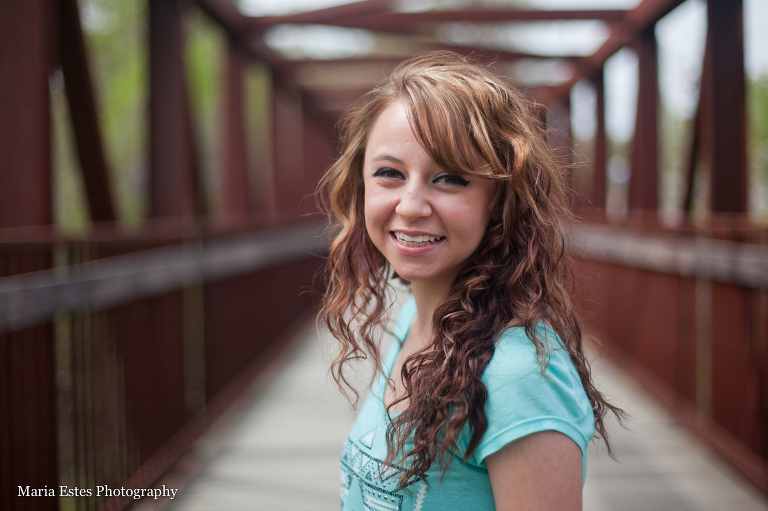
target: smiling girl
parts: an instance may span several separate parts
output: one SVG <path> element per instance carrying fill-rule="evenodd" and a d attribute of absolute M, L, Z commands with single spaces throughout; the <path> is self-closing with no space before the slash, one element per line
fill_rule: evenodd
<path fill-rule="evenodd" d="M 328 262 L 328 284 L 322 316 L 341 347 L 331 371 L 340 387 L 348 386 L 345 370 L 349 361 L 372 356 L 379 373 L 342 450 L 341 493 L 343 510 L 580 510 L 588 443 L 595 433 L 607 441 L 603 419 L 607 410 L 622 416 L 594 387 L 582 348 L 581 333 L 567 288 L 568 271 L 564 255 L 563 231 L 570 217 L 565 198 L 564 171 L 547 146 L 546 133 L 532 105 L 504 79 L 454 53 L 427 53 L 399 66 L 385 83 L 366 94 L 346 115 L 342 125 L 342 153 L 319 185 L 335 227 Z M 388 318 L 388 278 L 394 274 L 409 283 L 413 296 L 401 309 L 388 350 L 377 343 Z"/>

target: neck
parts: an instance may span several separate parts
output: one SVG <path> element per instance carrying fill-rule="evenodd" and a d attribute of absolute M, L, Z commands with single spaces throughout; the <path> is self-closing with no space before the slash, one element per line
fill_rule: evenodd
<path fill-rule="evenodd" d="M 412 326 L 412 331 L 420 332 L 427 338 L 432 331 L 432 318 L 437 307 L 446 297 L 452 281 L 439 282 L 429 281 L 413 281 L 411 285 L 417 309 L 417 315 Z"/>

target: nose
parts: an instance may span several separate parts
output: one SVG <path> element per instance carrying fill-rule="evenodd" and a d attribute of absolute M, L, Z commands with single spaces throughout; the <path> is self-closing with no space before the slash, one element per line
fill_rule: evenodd
<path fill-rule="evenodd" d="M 395 210 L 397 214 L 407 220 L 412 220 L 429 217 L 433 213 L 426 192 L 421 185 L 413 180 L 409 185 L 404 188 L 401 196 Z"/>

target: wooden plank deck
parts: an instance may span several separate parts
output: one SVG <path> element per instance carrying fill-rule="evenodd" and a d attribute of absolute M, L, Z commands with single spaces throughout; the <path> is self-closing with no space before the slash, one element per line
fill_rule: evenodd
<path fill-rule="evenodd" d="M 200 440 L 192 451 L 160 484 L 181 489 L 173 501 L 141 501 L 135 509 L 173 511 L 339 510 L 339 458 L 341 445 L 354 418 L 346 402 L 329 380 L 327 369 L 333 347 L 328 335 L 315 332 L 313 324 L 307 324 L 287 356 L 251 387 L 237 407 Z M 675 419 L 607 361 L 599 360 L 593 366 L 601 388 L 633 416 L 632 432 L 625 432 L 612 423 L 613 440 L 621 463 L 612 462 L 603 448 L 591 445 L 588 476 L 584 491 L 584 511 L 722 511 L 726 510 L 753 511 L 768 509 L 768 501 L 709 449 L 676 423 Z"/>

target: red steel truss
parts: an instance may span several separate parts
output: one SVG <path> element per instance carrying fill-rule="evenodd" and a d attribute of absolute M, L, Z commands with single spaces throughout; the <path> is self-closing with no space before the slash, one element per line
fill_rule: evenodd
<path fill-rule="evenodd" d="M 99 122 L 98 107 L 76 0 L 0 1 L 0 509 L 26 509 L 24 501 L 15 498 L 17 484 L 58 487 L 61 465 L 67 464 L 84 487 L 98 481 L 150 486 L 189 446 L 279 348 L 284 332 L 313 301 L 298 290 L 309 285 L 321 261 L 306 254 L 323 248 L 299 243 L 316 220 L 312 197 L 316 184 L 337 153 L 334 127 L 342 111 L 399 62 L 422 50 L 448 49 L 498 67 L 525 59 L 557 59 L 573 71 L 563 84 L 527 87 L 524 91 L 548 109 L 550 122 L 567 138 L 553 141 L 567 153 L 571 88 L 582 79 L 593 83 L 597 100 L 592 183 L 576 202 L 590 241 L 606 227 L 605 61 L 625 46 L 635 49 L 639 64 L 638 111 L 632 149 L 627 221 L 607 237 L 630 247 L 614 256 L 583 249 L 577 258 L 602 276 L 584 281 L 582 306 L 592 313 L 587 326 L 624 365 L 760 488 L 768 494 L 768 305 L 765 279 L 751 279 L 746 268 L 766 243 L 768 232 L 748 222 L 744 60 L 742 0 L 708 0 L 708 31 L 699 102 L 686 166 L 688 191 L 682 207 L 689 212 L 701 161 L 708 167 L 711 219 L 696 226 L 687 221 L 672 229 L 658 224 L 659 95 L 655 25 L 683 0 L 644 0 L 630 10 L 539 10 L 494 7 L 399 13 L 391 0 L 370 0 L 283 16 L 246 17 L 228 0 L 148 0 L 149 94 L 148 126 L 149 216 L 139 233 L 126 233 L 118 226 L 113 185 Z M 225 35 L 220 167 L 224 209 L 217 217 L 206 201 L 195 122 L 187 82 L 183 17 L 196 8 L 204 12 Z M 609 36 L 592 55 L 541 55 L 479 46 L 450 44 L 436 37 L 442 24 L 551 21 L 597 20 L 607 25 Z M 52 180 L 49 72 L 62 69 L 81 177 L 94 230 L 87 236 L 65 239 L 52 229 Z M 398 51 L 327 60 L 288 59 L 264 42 L 269 28 L 284 24 L 336 26 L 366 30 L 378 38 L 397 38 Z M 254 63 L 268 70 L 270 105 L 269 168 L 253 169 L 248 157 L 245 72 Z M 56 458 L 62 399 L 72 405 L 66 419 L 76 433 L 65 460 Z M 71 357 L 71 386 L 57 382 L 55 352 L 64 338 Z M 658 265 L 644 241 L 664 247 L 691 264 Z M 692 240 L 724 243 L 719 263 L 688 247 Z M 319 69 L 358 77 L 353 83 L 315 82 L 307 78 Z M 131 501 L 78 499 L 77 509 L 122 509 Z M 297 243 L 297 249 L 261 259 L 271 237 Z M 123 270 L 100 273 L 84 262 L 110 260 Z M 104 279 L 115 279 L 107 301 L 98 302 Z M 223 274 L 216 262 L 222 253 L 236 271 Z M 38 508 L 58 509 L 57 499 L 37 499 Z M 254 193 L 254 172 L 268 185 L 266 192 Z M 235 246 L 255 262 L 245 264 Z M 733 267 L 732 273 L 722 272 L 722 260 Z"/>

